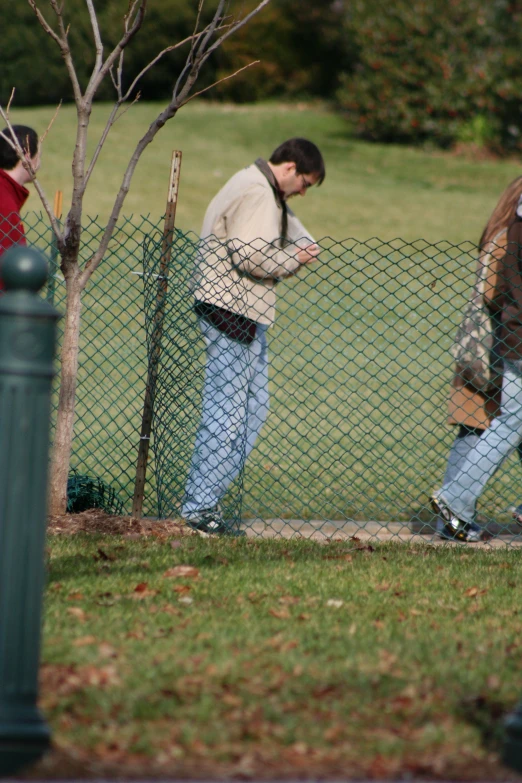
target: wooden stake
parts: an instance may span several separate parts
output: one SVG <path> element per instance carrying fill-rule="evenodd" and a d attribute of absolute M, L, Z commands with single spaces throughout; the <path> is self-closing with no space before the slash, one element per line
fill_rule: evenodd
<path fill-rule="evenodd" d="M 156 299 L 157 303 L 151 337 L 151 347 L 148 365 L 147 382 L 144 401 L 141 430 L 136 471 L 132 513 L 133 518 L 141 519 L 142 515 L 144 495 L 151 429 L 161 347 L 165 307 L 168 288 L 168 275 L 172 249 L 177 201 L 178 197 L 181 162 L 182 155 L 181 151 L 174 151 L 172 156 L 161 256 Z"/>
<path fill-rule="evenodd" d="M 54 203 L 54 207 L 53 209 L 55 217 L 60 221 L 62 216 L 63 200 L 63 193 L 60 189 L 55 192 Z"/>

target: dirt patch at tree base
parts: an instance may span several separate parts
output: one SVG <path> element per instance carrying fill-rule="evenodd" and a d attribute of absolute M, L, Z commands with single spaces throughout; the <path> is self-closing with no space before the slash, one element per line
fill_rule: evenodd
<path fill-rule="evenodd" d="M 80 513 L 49 516 L 47 532 L 52 535 L 56 534 L 73 535 L 81 533 L 103 535 L 135 537 L 158 536 L 180 537 L 197 535 L 180 520 L 163 520 L 137 519 L 130 516 L 117 516 L 111 515 L 100 509 L 92 509 Z"/>

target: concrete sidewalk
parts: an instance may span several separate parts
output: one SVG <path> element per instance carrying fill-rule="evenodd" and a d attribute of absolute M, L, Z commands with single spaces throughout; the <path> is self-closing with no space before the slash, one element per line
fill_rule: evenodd
<path fill-rule="evenodd" d="M 299 537 L 319 541 L 325 541 L 329 539 L 348 540 L 354 537 L 365 543 L 397 541 L 405 543 L 422 543 L 439 546 L 463 546 L 462 542 L 443 541 L 432 532 L 427 534 L 413 531 L 408 523 L 378 521 L 308 520 L 274 518 L 263 520 L 257 518 L 243 519 L 242 526 L 249 537 L 260 536 L 264 538 L 295 538 Z M 500 534 L 486 542 L 466 545 L 478 549 L 487 549 L 509 547 L 522 548 L 522 531 L 515 533 L 516 528 L 510 524 L 506 534 Z"/>

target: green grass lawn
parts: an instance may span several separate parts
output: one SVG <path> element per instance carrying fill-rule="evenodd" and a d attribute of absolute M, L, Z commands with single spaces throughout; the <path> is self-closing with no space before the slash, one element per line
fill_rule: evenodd
<path fill-rule="evenodd" d="M 208 778 L 346 778 L 422 776 L 431 779 L 506 779 L 499 761 L 502 719 L 522 694 L 521 628 L 518 595 L 522 596 L 518 553 L 393 545 L 365 546 L 356 540 L 321 545 L 305 541 L 203 540 L 167 526 L 144 538 L 130 524 L 126 535 L 51 535 L 49 539 L 49 576 L 45 613 L 41 705 L 54 733 L 56 751 L 31 774 L 38 777 L 156 775 Z"/>
<path fill-rule="evenodd" d="M 439 152 L 360 142 L 351 138 L 344 119 L 321 105 L 287 105 L 269 104 L 237 106 L 195 101 L 189 104 L 163 129 L 142 157 L 123 210 L 124 214 L 151 214 L 154 220 L 164 213 L 172 149 L 183 151 L 182 173 L 177 222 L 182 229 L 199 230 L 207 203 L 231 174 L 260 155 L 267 157 L 283 139 L 300 134 L 315 141 L 324 153 L 327 169 L 326 182 L 294 206 L 315 237 L 331 236 L 337 239 L 371 237 L 462 241 L 477 240 L 498 196 L 509 181 L 520 173 L 516 161 L 477 161 Z M 104 218 L 108 215 L 132 148 L 162 105 L 144 103 L 133 106 L 114 127 L 86 195 L 84 214 Z M 72 106 L 63 106 L 45 144 L 40 179 L 51 199 L 56 189 L 63 189 L 66 206 L 71 194 L 71 158 L 74 145 L 75 112 Z M 54 113 L 54 108 L 14 109 L 12 121 L 33 125 L 42 133 Z M 99 136 L 109 107 L 98 104 L 93 111 L 90 139 L 91 149 Z M 33 194 L 28 207 L 38 209 L 37 197 Z"/>

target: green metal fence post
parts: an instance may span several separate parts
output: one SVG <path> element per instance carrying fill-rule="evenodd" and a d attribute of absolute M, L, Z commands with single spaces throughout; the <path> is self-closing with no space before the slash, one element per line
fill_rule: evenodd
<path fill-rule="evenodd" d="M 0 261 L 6 292 L 0 299 L 0 775 L 5 776 L 38 759 L 50 745 L 50 732 L 36 705 L 37 700 L 42 598 L 44 582 L 44 554 L 49 436 L 50 398 L 58 312 L 47 302 L 36 295 L 47 279 L 47 260 L 38 250 L 28 247 L 16 247 L 7 251 Z"/>

